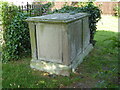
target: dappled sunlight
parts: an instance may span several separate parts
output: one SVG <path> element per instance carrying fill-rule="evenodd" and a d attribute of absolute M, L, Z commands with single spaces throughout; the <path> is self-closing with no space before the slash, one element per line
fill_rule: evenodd
<path fill-rule="evenodd" d="M 43 73 L 40 75 L 47 76 L 50 74 L 48 73 Z"/>
<path fill-rule="evenodd" d="M 55 65 L 49 66 L 46 65 L 45 69 L 47 70 L 56 69 Z"/>
<path fill-rule="evenodd" d="M 31 67 L 31 68 L 42 71 L 49 72 L 51 74 L 55 74 L 59 75 L 60 74 L 64 76 L 69 76 L 69 73 L 70 67 L 66 65 L 62 65 L 57 63 L 48 62 L 39 60 L 36 61 L 32 60 L 30 65 Z"/>

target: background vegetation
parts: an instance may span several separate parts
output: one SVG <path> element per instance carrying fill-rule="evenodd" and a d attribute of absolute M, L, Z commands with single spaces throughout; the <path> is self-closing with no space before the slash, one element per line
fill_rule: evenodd
<path fill-rule="evenodd" d="M 0 1 L 0 23 L 2 20 L 2 15 L 1 17 L 2 11 L 1 9 L 2 5 L 2 1 Z"/>
<path fill-rule="evenodd" d="M 120 4 L 119 3 L 117 4 L 116 5 L 113 9 L 115 12 L 115 16 L 116 16 L 120 17 Z"/>

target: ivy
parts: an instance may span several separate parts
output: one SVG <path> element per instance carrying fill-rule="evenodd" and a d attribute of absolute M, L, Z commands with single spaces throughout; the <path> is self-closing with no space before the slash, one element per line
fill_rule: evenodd
<path fill-rule="evenodd" d="M 45 4 L 41 4 L 40 2 L 37 2 L 37 4 L 33 3 L 34 7 L 35 5 L 34 9 L 31 9 L 30 12 L 31 13 L 30 16 L 33 16 L 31 17 L 36 16 L 37 16 L 49 14 L 51 13 L 51 7 L 55 6 L 54 5 L 54 3 L 49 2 Z"/>
<path fill-rule="evenodd" d="M 20 57 L 22 55 L 26 53 L 26 54 L 29 53 L 30 49 L 30 39 L 29 35 L 28 24 L 24 21 L 26 18 L 28 16 L 23 13 L 18 13 L 14 18 L 12 22 L 11 22 L 9 26 L 8 24 L 8 28 L 6 32 L 5 39 L 6 37 L 5 44 L 3 46 L 3 52 L 2 57 L 3 61 L 14 60 L 18 60 Z"/>
<path fill-rule="evenodd" d="M 6 2 L 3 2 L 2 5 L 2 20 L 3 30 L 3 34 L 4 44 L 2 46 L 2 61 L 5 62 L 11 60 L 18 60 L 21 56 L 21 55 L 26 53 L 30 51 L 30 47 L 29 32 L 27 23 L 24 21 L 27 17 L 27 15 L 23 13 L 17 12 L 19 11 L 17 6 L 10 4 Z"/>
<path fill-rule="evenodd" d="M 13 19 L 15 15 L 16 15 L 18 10 L 17 6 L 10 4 L 7 2 L 2 2 L 2 16 L 1 14 L 2 18 L 2 23 L 4 31 L 5 30 L 7 30 L 7 25 L 9 25 Z"/>

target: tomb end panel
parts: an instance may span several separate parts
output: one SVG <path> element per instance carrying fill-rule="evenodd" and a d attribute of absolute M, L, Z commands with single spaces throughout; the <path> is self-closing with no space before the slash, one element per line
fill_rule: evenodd
<path fill-rule="evenodd" d="M 41 60 L 53 62 L 62 63 L 62 35 L 61 24 L 51 24 L 43 23 L 39 23 L 36 25 L 37 35 L 37 45 L 38 49 L 37 47 L 38 53 L 38 59 Z"/>
<path fill-rule="evenodd" d="M 29 25 L 29 31 L 30 35 L 31 49 L 32 59 L 35 60 L 37 60 L 37 55 L 36 42 L 36 27 L 35 23 L 30 22 L 28 23 Z"/>

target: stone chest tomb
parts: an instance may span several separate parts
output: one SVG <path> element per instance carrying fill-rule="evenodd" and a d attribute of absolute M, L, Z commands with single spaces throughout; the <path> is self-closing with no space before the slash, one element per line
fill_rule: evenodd
<path fill-rule="evenodd" d="M 91 43 L 89 42 L 90 40 L 90 32 L 89 28 L 88 17 L 89 15 L 85 13 L 79 13 L 72 15 L 68 13 L 58 13 L 54 14 L 51 14 L 42 16 L 32 17 L 31 17 L 26 20 L 28 22 L 29 26 L 30 36 L 31 40 L 32 58 L 30 65 L 31 67 L 36 69 L 39 70 L 48 72 L 54 74 L 69 76 L 70 72 L 73 71 L 74 71 L 78 64 L 80 64 L 83 60 L 84 57 L 90 52 L 93 47 Z"/>

